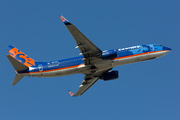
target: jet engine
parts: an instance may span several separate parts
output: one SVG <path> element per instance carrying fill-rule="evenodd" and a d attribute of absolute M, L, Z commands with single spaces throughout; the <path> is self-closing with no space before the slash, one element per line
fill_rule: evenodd
<path fill-rule="evenodd" d="M 115 71 L 111 71 L 106 73 L 102 75 L 102 79 L 105 81 L 112 80 L 119 78 L 119 75 L 117 70 L 113 70 Z"/>
<path fill-rule="evenodd" d="M 118 50 L 107 50 L 109 51 L 104 51 L 102 54 L 102 59 L 113 59 L 117 57 L 118 56 L 117 51 Z"/>

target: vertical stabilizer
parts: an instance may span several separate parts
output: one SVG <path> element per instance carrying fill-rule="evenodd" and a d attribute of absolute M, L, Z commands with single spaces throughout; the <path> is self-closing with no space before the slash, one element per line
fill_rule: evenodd
<path fill-rule="evenodd" d="M 35 66 L 35 60 L 33 60 L 33 59 L 29 57 L 25 54 L 13 46 L 11 45 L 9 46 L 7 46 L 7 48 L 11 57 L 15 58 L 17 60 L 21 63 L 28 67 Z"/>

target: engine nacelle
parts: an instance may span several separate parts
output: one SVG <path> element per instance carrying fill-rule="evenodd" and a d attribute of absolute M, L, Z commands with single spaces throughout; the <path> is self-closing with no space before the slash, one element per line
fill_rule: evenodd
<path fill-rule="evenodd" d="M 102 53 L 102 59 L 113 59 L 117 57 L 118 57 L 117 50 L 109 50 Z"/>
<path fill-rule="evenodd" d="M 111 71 L 107 73 L 103 74 L 102 78 L 104 81 L 113 80 L 119 78 L 119 76 L 118 71 L 114 70 L 115 71 Z"/>

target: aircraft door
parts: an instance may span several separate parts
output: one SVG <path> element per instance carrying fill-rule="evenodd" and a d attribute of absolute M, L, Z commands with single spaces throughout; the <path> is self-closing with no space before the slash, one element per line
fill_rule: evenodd
<path fill-rule="evenodd" d="M 150 45 L 150 50 L 154 50 L 154 46 L 152 45 Z"/>
<path fill-rule="evenodd" d="M 43 71 L 43 67 L 41 63 L 39 66 L 38 64 L 39 70 L 39 71 Z"/>

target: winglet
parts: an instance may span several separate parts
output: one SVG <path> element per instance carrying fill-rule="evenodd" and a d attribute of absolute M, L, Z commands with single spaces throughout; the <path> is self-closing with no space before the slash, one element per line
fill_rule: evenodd
<path fill-rule="evenodd" d="M 71 23 L 65 18 L 61 15 L 60 14 L 60 18 L 65 25 L 70 25 Z"/>
<path fill-rule="evenodd" d="M 74 95 L 74 93 L 69 90 L 68 90 L 70 95 L 73 97 Z"/>

